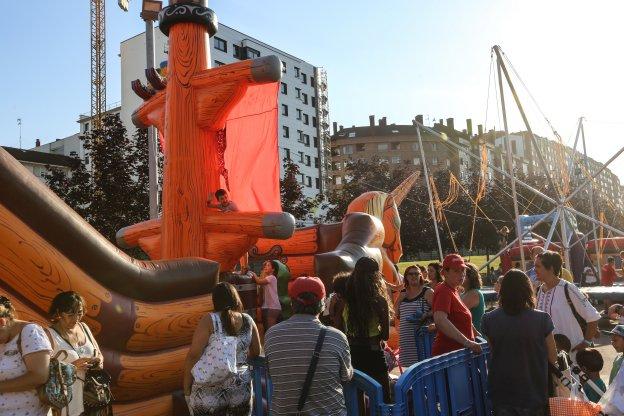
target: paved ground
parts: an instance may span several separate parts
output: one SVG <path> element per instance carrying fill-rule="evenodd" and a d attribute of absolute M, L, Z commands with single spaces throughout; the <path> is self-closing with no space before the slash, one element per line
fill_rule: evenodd
<path fill-rule="evenodd" d="M 615 350 L 611 345 L 610 341 L 611 337 L 606 335 L 601 335 L 600 339 L 596 340 L 596 349 L 599 350 L 603 357 L 604 362 L 604 366 L 601 372 L 601 376 L 605 383 L 608 383 L 609 376 L 612 366 L 614 359 L 617 354 Z"/>

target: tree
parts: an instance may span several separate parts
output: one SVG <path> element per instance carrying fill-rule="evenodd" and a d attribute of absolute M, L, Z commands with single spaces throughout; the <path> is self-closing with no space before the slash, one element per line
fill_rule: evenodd
<path fill-rule="evenodd" d="M 306 197 L 303 191 L 303 187 L 299 181 L 300 171 L 299 166 L 289 159 L 284 159 L 284 178 L 280 180 L 280 192 L 282 209 L 286 212 L 291 213 L 299 223 L 304 223 L 305 221 L 314 219 L 314 212 L 320 205 L 323 198 L 321 194 L 315 198 Z"/>

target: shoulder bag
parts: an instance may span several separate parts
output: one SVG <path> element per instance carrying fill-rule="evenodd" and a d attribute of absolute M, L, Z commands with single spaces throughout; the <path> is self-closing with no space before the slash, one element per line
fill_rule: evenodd
<path fill-rule="evenodd" d="M 302 411 L 305 405 L 314 374 L 319 360 L 322 347 L 327 330 L 326 326 L 322 326 L 316 342 L 315 348 L 306 376 L 298 401 L 297 408 L 297 415 L 303 415 Z"/>
<path fill-rule="evenodd" d="M 112 404 L 113 396 L 111 390 L 111 386 L 112 378 L 109 373 L 103 369 L 97 368 L 91 368 L 86 371 L 83 389 L 83 404 L 85 408 L 85 414 L 112 415 Z M 96 344 L 92 338 L 89 330 L 82 321 L 80 324 L 86 336 L 92 344 L 94 348 L 93 356 L 97 356 Z"/>
<path fill-rule="evenodd" d="M 587 327 L 587 323 L 585 319 L 579 314 L 574 305 L 571 299 L 569 292 L 569 287 L 570 283 L 565 283 L 564 287 L 564 291 L 567 303 L 568 304 L 573 315 L 580 327 L 583 334 L 585 334 Z"/>
<path fill-rule="evenodd" d="M 48 372 L 49 375 L 46 383 L 37 388 L 38 397 L 42 403 L 51 407 L 54 414 L 60 414 L 62 409 L 66 409 L 66 413 L 69 414 L 69 410 L 68 406 L 73 397 L 72 389 L 71 387 L 74 383 L 76 379 L 76 370 L 75 366 L 71 364 L 63 363 L 59 357 L 64 353 L 67 358 L 67 352 L 62 350 L 50 357 Z M 21 344 L 22 328 L 17 340 L 17 344 L 20 355 L 23 361 L 23 353 Z"/>

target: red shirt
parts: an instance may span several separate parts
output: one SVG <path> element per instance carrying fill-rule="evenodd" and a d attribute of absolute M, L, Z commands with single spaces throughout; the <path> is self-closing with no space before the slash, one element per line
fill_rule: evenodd
<path fill-rule="evenodd" d="M 601 285 L 606 286 L 613 286 L 617 276 L 614 266 L 607 264 L 602 267 L 601 280 Z"/>
<path fill-rule="evenodd" d="M 474 335 L 472 325 L 472 317 L 470 311 L 461 300 L 456 290 L 445 283 L 441 283 L 435 288 L 434 292 L 432 309 L 434 313 L 437 311 L 445 312 L 448 316 L 449 321 L 463 334 L 470 340 L 474 340 Z M 464 346 L 456 342 L 444 334 L 438 329 L 432 350 L 432 355 L 435 356 L 464 348 Z"/>

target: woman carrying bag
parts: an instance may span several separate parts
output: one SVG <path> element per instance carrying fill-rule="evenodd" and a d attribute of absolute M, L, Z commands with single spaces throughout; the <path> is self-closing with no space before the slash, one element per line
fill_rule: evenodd
<path fill-rule="evenodd" d="M 234 286 L 224 281 L 216 285 L 212 293 L 214 312 L 204 316 L 196 328 L 190 348 L 186 358 L 184 373 L 184 393 L 191 414 L 195 416 L 218 415 L 246 416 L 251 414 L 251 372 L 247 364 L 249 359 L 256 357 L 260 354 L 260 341 L 257 327 L 250 316 L 242 312 L 243 306 Z"/>
<path fill-rule="evenodd" d="M 49 407 L 39 400 L 36 389 L 47 381 L 51 347 L 43 328 L 36 324 L 16 319 L 15 309 L 8 298 L 0 295 L 0 346 L 3 352 L 0 356 L 0 414 L 15 415 L 44 416 L 48 415 Z"/>
<path fill-rule="evenodd" d="M 53 356 L 60 351 L 64 351 L 62 362 L 73 364 L 78 372 L 75 382 L 71 386 L 72 398 L 67 409 L 62 409 L 61 416 L 101 415 L 109 413 L 108 403 L 103 403 L 97 408 L 85 408 L 85 380 L 93 374 L 94 370 L 102 369 L 103 359 L 98 345 L 94 338 L 88 325 L 81 321 L 85 314 L 86 306 L 84 299 L 77 293 L 72 291 L 60 292 L 53 300 L 49 310 L 49 316 L 52 324 L 49 328 L 49 333 L 54 351 Z M 110 395 L 106 401 L 110 403 Z"/>

